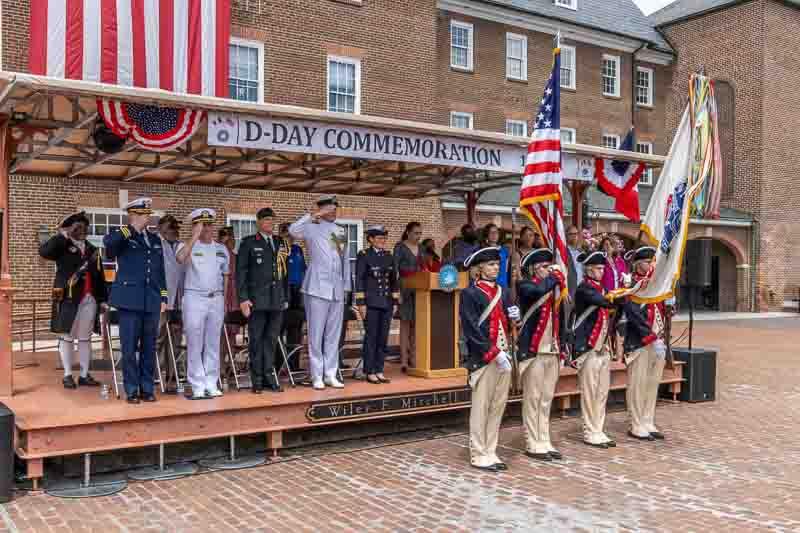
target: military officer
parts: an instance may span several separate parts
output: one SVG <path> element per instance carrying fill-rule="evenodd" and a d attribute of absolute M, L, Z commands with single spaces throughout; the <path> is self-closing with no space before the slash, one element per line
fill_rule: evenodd
<path fill-rule="evenodd" d="M 59 335 L 59 351 L 64 371 L 63 386 L 68 389 L 74 389 L 78 386 L 97 386 L 101 385 L 89 373 L 91 353 L 91 336 L 93 331 L 99 331 L 97 307 L 105 305 L 107 292 L 99 250 L 86 239 L 90 220 L 83 211 L 66 217 L 59 225 L 58 233 L 41 245 L 39 252 L 41 257 L 56 262 L 57 269 L 53 285 L 53 301 L 51 323 L 51 331 Z M 77 384 L 72 375 L 74 340 L 78 342 L 80 373 Z"/>
<path fill-rule="evenodd" d="M 155 346 L 160 314 L 166 311 L 168 297 L 161 239 L 146 228 L 152 212 L 150 198 L 139 198 L 128 203 L 125 209 L 128 214 L 128 224 L 106 235 L 103 241 L 108 257 L 117 261 L 117 274 L 111 289 L 109 303 L 119 311 L 119 331 L 122 350 L 124 385 L 129 403 L 137 405 L 140 401 L 151 402 L 157 401 L 154 394 L 154 368 Z"/>
<path fill-rule="evenodd" d="M 394 306 L 393 294 L 398 288 L 397 274 L 395 270 L 393 255 L 386 250 L 386 238 L 388 233 L 381 224 L 367 228 L 367 239 L 370 246 L 358 253 L 356 265 L 356 300 L 361 316 L 365 321 L 365 336 L 362 351 L 363 364 L 367 382 L 374 384 L 388 383 L 392 381 L 384 375 L 384 361 Z"/>
<path fill-rule="evenodd" d="M 192 389 L 192 399 L 212 398 L 223 395 L 218 386 L 220 375 L 220 343 L 224 316 L 225 290 L 229 273 L 229 257 L 227 247 L 213 240 L 213 224 L 217 214 L 212 208 L 195 209 L 191 214 L 192 236 L 188 242 L 178 248 L 177 261 L 186 267 L 182 305 L 184 329 L 187 343 L 187 377 Z"/>
<path fill-rule="evenodd" d="M 552 265 L 553 253 L 547 249 L 536 249 L 527 253 L 520 262 L 521 280 L 517 286 L 520 310 L 523 316 L 520 329 L 518 354 L 519 372 L 523 390 L 523 419 L 526 431 L 527 448 L 526 456 L 544 461 L 561 460 L 563 455 L 552 446 L 549 430 L 551 405 L 560 371 L 559 313 L 558 304 L 554 302 L 554 290 L 565 286 L 565 276 L 558 265 Z"/>
<path fill-rule="evenodd" d="M 304 240 L 310 257 L 310 264 L 304 279 L 302 287 L 308 324 L 310 371 L 313 387 L 318 390 L 330 386 L 336 388 L 345 387 L 337 378 L 339 359 L 339 346 L 344 316 L 344 306 L 352 287 L 350 260 L 346 237 L 342 228 L 336 224 L 338 201 L 334 195 L 325 195 L 317 201 L 318 211 L 314 214 L 307 214 L 291 225 L 288 232 L 296 239 Z"/>
<path fill-rule="evenodd" d="M 606 407 L 610 383 L 610 364 L 611 352 L 608 341 L 609 327 L 609 309 L 614 307 L 612 294 L 607 294 L 601 283 L 606 263 L 606 253 L 599 251 L 579 254 L 578 260 L 583 266 L 585 278 L 575 291 L 575 320 L 573 328 L 575 336 L 575 359 L 573 363 L 578 370 L 578 377 L 583 424 L 583 440 L 586 444 L 600 448 L 616 447 L 616 442 L 609 438 L 604 431 Z"/>
<path fill-rule="evenodd" d="M 496 454 L 500 425 L 507 401 L 511 379 L 512 362 L 509 319 L 519 321 L 520 315 L 519 309 L 511 304 L 510 292 L 496 283 L 500 267 L 500 250 L 496 247 L 488 247 L 476 251 L 465 259 L 464 266 L 468 269 L 475 268 L 479 272 L 476 282 L 462 292 L 459 311 L 461 326 L 467 345 L 467 357 L 466 366 L 469 372 L 469 384 L 472 390 L 472 401 L 469 424 L 470 432 L 470 461 L 474 468 L 495 472 L 508 469 Z"/>
<path fill-rule="evenodd" d="M 624 343 L 624 359 L 627 367 L 628 379 L 626 391 L 626 403 L 630 416 L 630 428 L 628 434 L 637 439 L 650 441 L 665 438 L 654 423 L 656 401 L 666 359 L 666 345 L 664 340 L 665 324 L 667 313 L 663 302 L 639 304 L 627 302 L 624 307 L 626 321 Z M 651 265 L 656 252 L 655 247 L 643 246 L 626 254 L 626 259 L 633 262 L 633 283 L 646 282 L 652 274 Z"/>
<path fill-rule="evenodd" d="M 274 352 L 283 319 L 283 314 L 288 306 L 288 280 L 287 261 L 289 254 L 289 247 L 285 240 L 273 235 L 273 229 L 275 214 L 272 208 L 266 207 L 259 210 L 256 215 L 258 232 L 241 240 L 237 257 L 236 276 L 238 295 L 242 314 L 248 318 L 248 328 L 252 392 L 260 395 L 265 387 L 275 392 L 280 392 L 281 388 L 274 373 Z"/>

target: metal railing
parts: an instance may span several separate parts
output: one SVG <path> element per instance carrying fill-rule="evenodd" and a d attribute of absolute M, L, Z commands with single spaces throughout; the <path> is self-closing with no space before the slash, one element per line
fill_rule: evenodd
<path fill-rule="evenodd" d="M 52 298 L 16 296 L 13 300 L 11 322 L 11 332 L 12 350 L 19 351 L 56 350 L 58 346 L 58 335 L 50 332 L 50 324 L 52 309 Z M 97 347 L 103 348 L 102 338 L 97 335 L 92 335 L 92 344 L 95 352 Z"/>

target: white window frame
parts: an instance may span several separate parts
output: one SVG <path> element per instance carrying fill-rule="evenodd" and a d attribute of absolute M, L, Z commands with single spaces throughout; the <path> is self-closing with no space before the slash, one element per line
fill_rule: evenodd
<path fill-rule="evenodd" d="M 567 69 L 571 71 L 571 84 L 565 84 L 563 75 L 560 77 L 561 81 L 561 87 L 574 90 L 576 89 L 577 64 L 576 53 L 576 47 L 569 45 L 560 45 L 561 52 L 561 66 L 562 70 Z M 563 50 L 569 50 L 571 53 L 571 60 L 569 65 L 565 67 Z"/>
<path fill-rule="evenodd" d="M 467 118 L 469 121 L 469 126 L 467 129 L 474 130 L 474 117 L 473 113 L 468 112 L 450 111 L 450 127 L 454 128 L 463 129 L 454 125 L 454 118 L 458 117 L 463 118 Z"/>
<path fill-rule="evenodd" d="M 243 214 L 232 213 L 227 215 L 226 220 L 226 226 L 233 226 L 235 222 L 255 222 L 256 231 L 258 231 L 257 221 L 257 217 L 255 215 Z M 236 245 L 235 249 L 237 252 L 242 239 L 248 235 L 241 235 L 237 236 L 234 234 Z"/>
<path fill-rule="evenodd" d="M 577 142 L 577 133 L 575 128 L 570 128 L 562 127 L 561 130 L 562 134 L 564 132 L 570 132 L 572 137 L 572 139 L 571 143 L 573 144 Z"/>
<path fill-rule="evenodd" d="M 528 78 L 527 73 L 528 68 L 527 57 L 527 53 L 528 43 L 527 36 L 508 32 L 506 34 L 506 75 L 507 79 L 522 81 L 527 81 Z M 522 45 L 522 57 L 512 57 L 510 54 L 511 47 L 510 45 L 511 41 L 520 41 Z M 515 76 L 511 74 L 511 70 L 509 64 L 511 60 L 521 61 L 521 76 Z"/>
<path fill-rule="evenodd" d="M 637 77 L 635 81 L 636 93 L 634 96 L 637 106 L 648 107 L 653 107 L 654 101 L 654 71 L 652 68 L 637 66 L 636 71 L 636 75 Z M 648 73 L 647 102 L 639 102 L 639 91 L 640 87 L 639 83 L 639 72 Z"/>
<path fill-rule="evenodd" d="M 654 181 L 653 173 L 653 169 L 648 167 L 644 172 L 641 177 L 639 183 L 641 185 L 652 186 Z M 653 142 L 636 142 L 636 153 L 653 154 Z M 647 151 L 641 150 L 642 147 L 647 147 Z"/>
<path fill-rule="evenodd" d="M 93 219 L 93 215 L 114 215 L 127 216 L 126 210 L 119 208 L 104 208 L 82 207 L 79 209 L 85 212 L 90 217 L 90 227 L 86 229 L 91 229 Z M 87 234 L 87 241 L 99 248 L 104 248 L 103 243 L 103 237 L 106 235 L 99 236 L 92 234 Z M 165 213 L 159 210 L 154 210 L 150 217 L 152 219 L 156 219 L 162 217 Z M 121 227 L 121 223 L 120 226 L 113 226 L 116 227 Z"/>
<path fill-rule="evenodd" d="M 451 19 L 450 24 L 450 68 L 471 73 L 474 69 L 474 28 L 473 24 Z M 452 52 L 453 48 L 453 27 L 469 30 L 469 38 L 467 52 L 467 66 L 453 64 L 453 56 Z"/>
<path fill-rule="evenodd" d="M 620 144 L 621 140 L 620 136 L 615 134 L 603 134 L 601 138 L 601 146 L 606 148 L 619 149 Z M 613 147 L 609 146 L 605 143 L 606 138 L 615 139 L 616 143 Z"/>
<path fill-rule="evenodd" d="M 621 61 L 620 56 L 616 56 L 607 54 L 603 54 L 601 64 L 601 89 L 604 96 L 618 97 L 620 96 L 621 74 Z M 606 92 L 604 81 L 606 77 L 604 70 L 604 63 L 607 61 L 613 62 L 615 65 L 614 88 L 614 92 Z"/>
<path fill-rule="evenodd" d="M 264 78 L 265 64 L 265 60 L 264 43 L 259 41 L 249 40 L 232 37 L 230 37 L 229 44 L 233 45 L 250 47 L 258 49 L 258 98 L 257 103 L 264 103 L 264 98 L 265 82 Z"/>
<path fill-rule="evenodd" d="M 355 268 L 358 251 L 364 249 L 364 222 L 360 219 L 338 218 L 334 221 L 337 225 L 348 226 L 356 226 L 356 241 L 357 249 L 356 254 L 354 254 L 349 258 L 351 265 L 351 277 L 355 280 Z"/>
<path fill-rule="evenodd" d="M 565 8 L 573 10 L 577 10 L 578 8 L 577 4 L 577 0 L 553 0 L 553 2 L 556 6 Z"/>
<path fill-rule="evenodd" d="M 527 137 L 528 134 L 527 129 L 527 122 L 524 120 L 506 119 L 506 135 L 515 135 L 512 131 L 512 126 L 522 126 L 522 137 Z"/>
<path fill-rule="evenodd" d="M 361 60 L 348 57 L 333 55 L 328 55 L 326 61 L 326 110 L 331 111 L 330 93 L 331 71 L 330 67 L 332 61 L 340 63 L 351 64 L 355 66 L 355 98 L 353 114 L 361 114 Z"/>

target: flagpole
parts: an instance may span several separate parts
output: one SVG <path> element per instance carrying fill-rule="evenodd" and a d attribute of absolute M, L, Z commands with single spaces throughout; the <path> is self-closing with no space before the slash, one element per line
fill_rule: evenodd
<path fill-rule="evenodd" d="M 519 383 L 518 348 L 517 344 L 518 334 L 516 322 L 511 321 L 512 346 L 511 350 L 512 374 L 512 384 L 511 390 L 514 395 L 519 392 Z M 513 261 L 517 253 L 516 236 L 516 219 L 517 209 L 512 207 L 511 214 L 511 224 L 512 232 L 510 262 Z M 513 304 L 517 306 L 516 295 L 516 287 L 512 286 L 515 283 L 514 278 L 515 265 L 511 264 L 509 271 L 509 280 L 512 285 L 510 288 L 515 296 Z"/>

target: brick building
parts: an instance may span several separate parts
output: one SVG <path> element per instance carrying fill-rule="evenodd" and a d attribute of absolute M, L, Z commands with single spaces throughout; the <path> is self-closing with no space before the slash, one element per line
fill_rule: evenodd
<path fill-rule="evenodd" d="M 233 99 L 291 105 L 493 131 L 525 137 L 550 66 L 552 35 L 562 32 L 562 122 L 564 142 L 617 147 L 631 125 L 636 125 L 638 151 L 666 154 L 694 56 L 665 38 L 678 31 L 666 26 L 662 32 L 629 0 L 535 0 L 511 3 L 476 0 L 333 0 L 295 1 L 237 0 L 233 3 L 230 90 Z M 272 204 L 282 220 L 293 220 L 312 204 L 313 196 L 298 193 L 159 184 L 151 181 L 119 182 L 12 175 L 11 195 L 12 263 L 14 278 L 25 296 L 46 296 L 52 270 L 35 256 L 39 240 L 64 214 L 81 207 L 93 217 L 92 232 L 95 240 L 120 221 L 119 197 L 147 194 L 154 196 L 156 210 L 184 217 L 196 206 L 214 207 L 241 235 L 253 230 L 255 209 Z M 420 201 L 344 197 L 342 222 L 348 225 L 353 248 L 363 244 L 363 228 L 372 223 L 388 224 L 391 240 L 398 238 L 405 221 L 419 220 L 440 245 L 453 237 L 465 219 L 462 198 L 433 198 Z M 745 203 L 727 202 L 724 221 L 693 226 L 691 237 L 714 237 L 717 262 L 716 307 L 723 310 L 746 309 L 752 305 L 749 270 L 751 251 L 748 197 Z M 29 0 L 2 0 L 2 70 L 26 72 Z M 510 227 L 510 206 L 517 202 L 514 188 L 487 192 L 479 201 L 480 222 L 497 219 Z M 595 228 L 617 231 L 635 239 L 637 229 L 612 215 L 608 200 L 592 190 L 588 195 Z M 652 180 L 641 185 L 642 207 L 647 206 Z M 736 142 L 736 157 L 746 157 L 747 142 Z M 737 121 L 742 113 L 737 102 Z"/>

